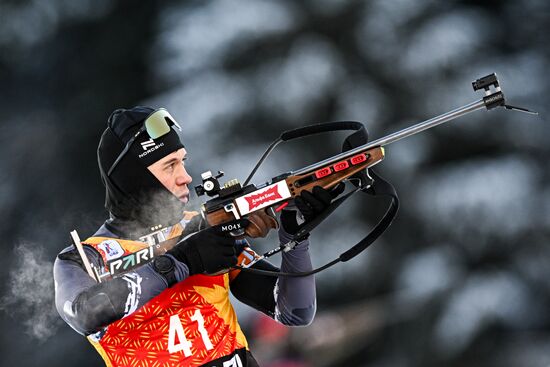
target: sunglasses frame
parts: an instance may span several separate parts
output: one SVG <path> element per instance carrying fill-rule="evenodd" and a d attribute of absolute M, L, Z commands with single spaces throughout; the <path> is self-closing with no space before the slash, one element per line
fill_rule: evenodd
<path fill-rule="evenodd" d="M 172 126 L 181 132 L 181 127 L 165 108 L 159 108 L 148 115 L 144 121 L 143 125 L 127 143 L 123 150 L 108 170 L 107 175 L 109 177 L 115 168 L 126 154 L 139 135 L 146 130 L 151 139 L 157 139 L 169 133 Z"/>

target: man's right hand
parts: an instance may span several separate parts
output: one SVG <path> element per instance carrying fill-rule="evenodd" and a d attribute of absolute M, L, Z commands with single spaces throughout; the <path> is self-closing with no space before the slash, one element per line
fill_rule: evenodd
<path fill-rule="evenodd" d="M 218 225 L 200 231 L 181 241 L 173 248 L 166 252 L 185 264 L 189 267 L 189 275 L 200 274 L 214 274 L 227 269 L 237 264 L 237 257 L 235 240 L 229 233 L 222 231 L 222 225 Z M 248 220 L 243 219 L 238 222 L 244 229 L 248 224 Z"/>

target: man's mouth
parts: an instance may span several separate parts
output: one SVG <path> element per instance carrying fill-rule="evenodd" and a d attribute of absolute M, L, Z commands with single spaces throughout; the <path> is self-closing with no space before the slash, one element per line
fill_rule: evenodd
<path fill-rule="evenodd" d="M 183 194 L 178 197 L 181 202 L 186 203 L 189 201 L 189 192 L 186 192 L 188 193 Z"/>

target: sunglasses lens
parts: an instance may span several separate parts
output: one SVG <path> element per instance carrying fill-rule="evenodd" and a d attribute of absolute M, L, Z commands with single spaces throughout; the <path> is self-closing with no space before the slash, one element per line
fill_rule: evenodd
<path fill-rule="evenodd" d="M 154 139 L 156 139 L 170 132 L 170 127 L 166 117 L 170 117 L 165 110 L 160 110 L 155 112 L 150 116 L 149 116 L 145 122 L 145 127 L 149 136 Z"/>

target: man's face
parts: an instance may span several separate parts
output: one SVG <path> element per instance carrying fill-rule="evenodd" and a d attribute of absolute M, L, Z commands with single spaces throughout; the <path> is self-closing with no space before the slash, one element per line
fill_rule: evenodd
<path fill-rule="evenodd" d="M 184 166 L 184 162 L 186 158 L 186 150 L 182 148 L 166 156 L 149 166 L 148 167 L 149 171 L 171 192 L 178 197 L 181 202 L 187 203 L 189 199 L 189 190 L 187 185 L 192 182 L 192 178 L 187 172 Z"/>

